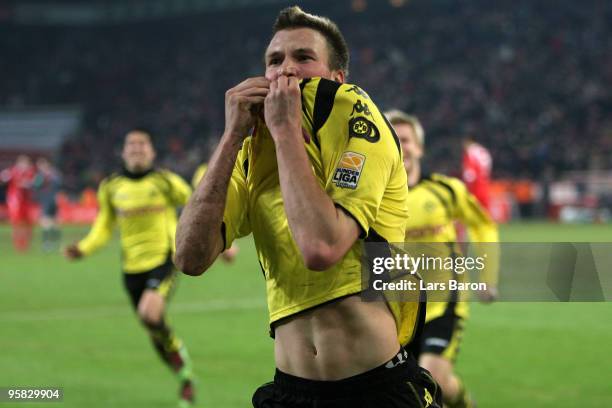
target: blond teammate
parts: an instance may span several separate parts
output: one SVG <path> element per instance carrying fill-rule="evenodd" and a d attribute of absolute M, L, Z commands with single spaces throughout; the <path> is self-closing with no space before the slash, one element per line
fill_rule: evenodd
<path fill-rule="evenodd" d="M 424 132 L 418 118 L 396 110 L 385 114 L 394 127 L 402 146 L 405 170 L 408 176 L 409 192 L 409 215 L 406 227 L 406 242 L 423 243 L 419 250 L 428 249 L 431 253 L 425 254 L 440 257 L 456 257 L 461 255 L 455 232 L 455 221 L 459 220 L 467 226 L 470 238 L 483 256 L 486 251 L 487 264 L 481 277 L 487 285 L 487 290 L 481 293 L 483 301 L 491 301 L 496 297 L 497 273 L 497 248 L 498 234 L 496 225 L 460 180 L 440 174 L 423 172 L 421 162 L 424 152 Z M 442 388 L 445 406 L 453 408 L 474 406 L 461 381 L 454 372 L 453 367 L 462 334 L 464 321 L 468 316 L 468 304 L 465 297 L 466 292 L 452 291 L 443 294 L 446 299 L 434 299 L 427 304 L 426 322 L 420 347 L 419 364 L 430 372 Z M 451 276 L 444 271 L 425 271 L 421 274 L 425 282 L 436 281 L 448 281 L 453 278 L 465 281 L 465 274 Z"/>

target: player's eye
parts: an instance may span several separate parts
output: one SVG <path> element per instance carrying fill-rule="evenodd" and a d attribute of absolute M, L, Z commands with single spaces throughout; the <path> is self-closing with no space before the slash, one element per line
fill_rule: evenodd
<path fill-rule="evenodd" d="M 281 63 L 281 59 L 279 58 L 272 58 L 268 60 L 268 66 L 273 65 L 277 65 Z"/>
<path fill-rule="evenodd" d="M 297 57 L 298 61 L 305 61 L 314 60 L 314 58 L 312 56 L 308 55 L 301 55 Z"/>

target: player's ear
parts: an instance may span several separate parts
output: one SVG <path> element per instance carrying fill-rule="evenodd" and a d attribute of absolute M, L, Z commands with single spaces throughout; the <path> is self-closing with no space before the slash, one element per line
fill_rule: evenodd
<path fill-rule="evenodd" d="M 345 72 L 342 70 L 336 70 L 332 71 L 332 79 L 337 82 L 341 83 L 345 83 Z"/>

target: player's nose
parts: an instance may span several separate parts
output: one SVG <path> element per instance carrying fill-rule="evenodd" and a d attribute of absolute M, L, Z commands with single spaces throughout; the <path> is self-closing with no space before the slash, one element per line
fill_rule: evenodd
<path fill-rule="evenodd" d="M 299 72 L 296 66 L 291 63 L 284 63 L 279 69 L 278 77 L 282 75 L 286 76 L 299 76 Z"/>

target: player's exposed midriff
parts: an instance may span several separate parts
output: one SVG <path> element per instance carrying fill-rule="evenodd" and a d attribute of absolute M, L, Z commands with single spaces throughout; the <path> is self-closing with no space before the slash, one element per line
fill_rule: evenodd
<path fill-rule="evenodd" d="M 298 314 L 287 319 L 275 328 L 275 358 L 277 368 L 285 373 L 312 380 L 338 380 L 362 373 L 379 366 L 394 356 L 399 350 L 395 320 L 385 302 L 364 302 L 359 295 L 355 295 L 332 302 Z"/>

